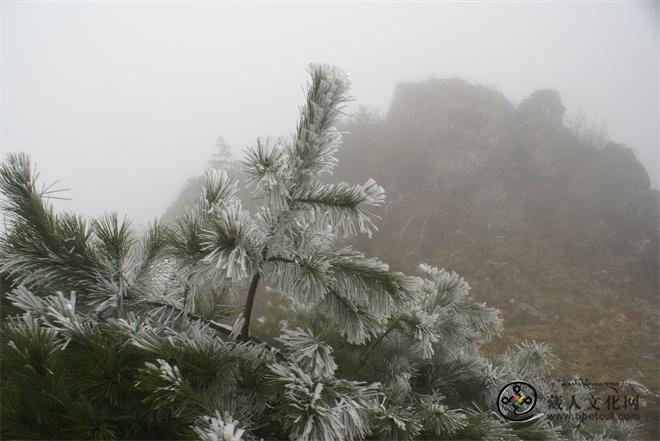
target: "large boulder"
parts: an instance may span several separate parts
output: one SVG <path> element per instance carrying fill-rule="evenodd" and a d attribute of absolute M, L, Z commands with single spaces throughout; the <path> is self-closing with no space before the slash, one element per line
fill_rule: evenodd
<path fill-rule="evenodd" d="M 517 108 L 517 112 L 522 123 L 558 128 L 563 126 L 565 109 L 561 101 L 559 92 L 553 89 L 542 89 L 534 92 L 526 99 L 521 102 Z"/>

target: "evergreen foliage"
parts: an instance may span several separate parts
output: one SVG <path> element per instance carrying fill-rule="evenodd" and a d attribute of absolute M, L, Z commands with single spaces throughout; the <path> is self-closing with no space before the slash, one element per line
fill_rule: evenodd
<path fill-rule="evenodd" d="M 502 329 L 497 311 L 471 299 L 467 282 L 456 274 L 421 264 L 418 278 L 390 270 L 386 264 L 340 243 L 339 238 L 375 232 L 377 219 L 371 210 L 384 204 L 384 190 L 371 180 L 362 185 L 330 184 L 320 180 L 332 172 L 342 135 L 335 127 L 348 96 L 349 82 L 336 68 L 314 64 L 296 132 L 288 142 L 259 140 L 247 153 L 242 165 L 254 195 L 264 203 L 253 214 L 242 208 L 237 183 L 225 171 L 211 170 L 203 176 L 203 189 L 195 205 L 166 225 L 155 223 L 139 238 L 129 223 L 113 213 L 91 221 L 75 215 L 55 213 L 48 202 L 50 189 L 38 189 L 34 170 L 26 155 L 10 154 L 0 168 L 0 186 L 7 225 L 0 246 L 3 297 L 18 313 L 7 316 L 2 327 L 2 437 L 28 439 L 191 439 L 236 441 L 264 438 L 304 440 L 418 439 L 551 440 L 597 436 L 633 437 L 637 427 L 615 422 L 605 429 L 555 426 L 543 419 L 522 427 L 498 418 L 493 410 L 495 395 L 503 382 L 528 377 L 549 391 L 543 380 L 554 359 L 546 346 L 529 342 L 493 361 L 481 355 L 478 348 Z M 283 307 L 268 310 L 262 327 L 279 327 L 279 336 L 256 338 L 250 329 L 256 297 L 280 296 Z M 271 288 L 261 293 L 260 284 Z"/>

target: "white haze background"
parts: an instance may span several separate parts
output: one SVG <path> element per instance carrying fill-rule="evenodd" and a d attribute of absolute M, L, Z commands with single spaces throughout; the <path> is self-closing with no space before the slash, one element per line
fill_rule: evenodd
<path fill-rule="evenodd" d="M 611 139 L 632 146 L 658 187 L 658 3 L 628 2 L 606 3 L 483 3 L 241 4 L 237 3 L 3 2 L 1 8 L 2 43 L 1 152 L 26 151 L 34 158 L 45 181 L 59 179 L 72 201 L 58 201 L 56 206 L 94 216 L 112 208 L 142 224 L 161 215 L 189 176 L 199 174 L 212 153 L 216 136 L 221 133 L 237 153 L 260 135 L 285 136 L 294 130 L 309 61 L 333 63 L 346 71 L 354 84 L 352 111 L 360 104 L 385 114 L 397 82 L 459 76 L 476 83 L 494 86 L 511 100 L 518 103 L 539 87 L 559 89 L 568 115 L 580 109 L 606 124 Z"/>

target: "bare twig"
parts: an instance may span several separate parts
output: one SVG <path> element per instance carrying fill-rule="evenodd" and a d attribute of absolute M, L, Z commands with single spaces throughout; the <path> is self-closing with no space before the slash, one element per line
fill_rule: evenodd
<path fill-rule="evenodd" d="M 369 345 L 362 351 L 360 358 L 360 363 L 365 364 L 368 357 L 373 348 L 379 344 L 382 339 L 383 339 L 390 333 L 394 330 L 399 327 L 399 321 L 395 319 L 391 325 L 384 331 L 384 333 L 379 336 L 375 339 L 371 341 Z"/>

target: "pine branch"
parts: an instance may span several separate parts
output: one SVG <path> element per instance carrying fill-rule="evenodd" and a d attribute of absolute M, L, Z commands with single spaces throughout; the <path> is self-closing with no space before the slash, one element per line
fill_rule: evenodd
<path fill-rule="evenodd" d="M 295 259 L 289 258 L 281 256 L 272 256 L 268 258 L 268 262 L 275 262 L 286 263 L 295 264 L 299 262 Z"/>
<path fill-rule="evenodd" d="M 469 284 L 459 275 L 455 272 L 450 272 L 443 269 L 439 269 L 425 264 L 422 264 L 417 268 L 424 278 L 421 289 L 428 299 L 424 301 L 424 306 L 430 313 L 437 308 L 452 308 L 467 298 L 470 288 Z"/>
<path fill-rule="evenodd" d="M 127 260 L 134 246 L 134 242 L 129 224 L 126 220 L 120 224 L 116 213 L 111 213 L 93 221 L 92 226 L 96 240 L 98 253 L 105 270 L 107 283 L 117 287 L 115 289 L 111 289 L 101 295 L 102 304 L 107 303 L 106 296 L 115 297 L 115 307 L 118 317 L 124 316 L 124 301 L 128 295 L 127 274 L 133 268 L 127 268 L 128 264 Z"/>
<path fill-rule="evenodd" d="M 270 275 L 271 281 L 278 290 L 288 293 L 293 298 L 302 303 L 318 303 L 331 291 L 339 292 L 353 303 L 363 306 L 376 316 L 389 316 L 393 308 L 401 306 L 410 301 L 416 280 L 400 273 L 390 271 L 386 264 L 377 259 L 365 257 L 362 253 L 356 252 L 349 248 L 333 249 L 326 246 L 315 247 L 309 246 L 310 250 L 303 254 L 299 252 L 292 257 L 272 256 L 268 261 L 275 264 L 275 270 Z"/>
<path fill-rule="evenodd" d="M 322 249 L 316 247 L 303 255 L 299 255 L 292 259 L 284 260 L 277 258 L 270 261 L 275 264 L 275 269 L 270 275 L 270 279 L 276 289 L 286 293 L 301 304 L 315 304 L 324 298 L 328 290 L 332 289 L 333 283 L 329 260 L 329 254 Z"/>
<path fill-rule="evenodd" d="M 378 439 L 384 439 L 400 441 L 411 441 L 415 439 L 422 429 L 420 422 L 414 408 L 408 406 L 391 404 L 385 400 L 380 406 L 375 419 L 375 430 Z"/>
<path fill-rule="evenodd" d="M 242 162 L 244 169 L 248 176 L 248 183 L 255 187 L 253 195 L 257 197 L 263 196 L 268 206 L 280 210 L 288 209 L 288 203 L 290 197 L 288 187 L 289 181 L 286 156 L 280 142 L 272 143 L 268 140 L 263 141 L 260 137 L 257 141 L 256 146 L 248 148 L 245 154 L 245 158 Z"/>
<path fill-rule="evenodd" d="M 197 203 L 197 210 L 203 214 L 216 206 L 228 204 L 235 200 L 238 189 L 238 183 L 232 180 L 225 170 L 207 169 L 203 176 L 203 183 L 201 196 Z"/>
<path fill-rule="evenodd" d="M 399 328 L 399 320 L 392 320 L 392 323 L 388 326 L 384 332 L 370 342 L 363 350 L 359 358 L 361 364 L 366 364 L 367 359 L 369 355 L 378 344 L 393 331 Z"/>
<path fill-rule="evenodd" d="M 10 153 L 0 168 L 0 189 L 3 194 L 2 207 L 12 223 L 23 223 L 30 227 L 34 232 L 39 232 L 52 245 L 59 243 L 59 239 L 55 227 L 55 217 L 51 208 L 43 202 L 44 194 L 38 191 L 36 185 L 38 175 L 34 172 L 28 156 L 22 153 L 18 154 Z"/>
<path fill-rule="evenodd" d="M 183 309 L 168 303 L 160 302 L 153 300 L 140 300 L 135 303 L 161 308 L 166 308 L 184 316 L 189 319 L 200 322 L 212 329 L 228 336 L 231 334 L 232 330 L 231 326 L 213 321 L 196 314 L 184 311 Z"/>
<path fill-rule="evenodd" d="M 132 231 L 130 227 L 130 223 L 125 220 L 121 224 L 116 213 L 112 213 L 100 217 L 92 222 L 92 226 L 95 237 L 98 239 L 97 248 L 102 256 L 109 261 L 112 261 L 119 272 L 129 254 L 135 242 L 132 237 Z"/>
<path fill-rule="evenodd" d="M 27 313 L 19 317 L 10 317 L 7 322 L 3 324 L 1 331 L 4 339 L 6 339 L 7 344 L 20 358 L 25 367 L 39 376 L 44 377 L 49 373 L 50 359 L 53 353 L 62 349 L 63 345 L 63 341 L 58 334 L 57 330 L 43 324 L 39 319 L 39 317 L 31 313 Z"/>
<path fill-rule="evenodd" d="M 316 378 L 325 377 L 332 377 L 338 367 L 334 360 L 332 347 L 324 342 L 319 338 L 310 330 L 298 327 L 283 329 L 279 338 L 275 340 L 283 344 L 292 359 L 311 375 Z"/>
<path fill-rule="evenodd" d="M 272 364 L 269 368 L 271 373 L 268 377 L 270 383 L 280 388 L 282 397 L 279 403 L 280 417 L 293 439 L 304 441 L 338 441 L 361 440 L 371 432 L 369 422 L 377 406 L 380 393 L 380 385 L 376 383 L 369 384 L 361 382 L 343 380 L 332 377 L 316 377 L 311 375 L 291 360 Z"/>
<path fill-rule="evenodd" d="M 0 168 L 0 190 L 3 194 L 2 207 L 9 222 L 6 233 L 0 240 L 3 251 L 0 255 L 0 272 L 7 274 L 12 278 L 26 285 L 63 288 L 69 286 L 73 286 L 82 291 L 91 291 L 98 287 L 96 276 L 98 269 L 98 263 L 90 243 L 91 232 L 88 223 L 81 217 L 67 214 L 56 216 L 51 206 L 44 201 L 49 193 L 37 189 L 37 176 L 33 171 L 28 156 L 24 154 L 10 154 Z"/>
<path fill-rule="evenodd" d="M 221 416 L 217 410 L 213 416 L 203 416 L 198 423 L 193 426 L 193 430 L 198 436 L 201 441 L 240 441 L 246 429 L 239 427 L 239 422 L 230 415 L 226 414 Z"/>
<path fill-rule="evenodd" d="M 214 264 L 216 271 L 220 270 L 223 277 L 229 280 L 241 280 L 256 272 L 255 268 L 259 261 L 257 252 L 258 244 L 255 245 L 254 228 L 248 213 L 243 211 L 239 203 L 232 203 L 220 208 L 213 212 L 208 224 L 203 230 L 202 250 L 206 253 L 203 262 Z"/>
<path fill-rule="evenodd" d="M 289 150 L 289 167 L 293 171 L 294 179 L 293 184 L 298 186 L 314 175 L 321 173 L 329 173 L 337 162 L 335 154 L 341 141 L 341 134 L 334 128 L 345 102 L 350 100 L 348 93 L 350 84 L 344 73 L 333 67 L 320 64 L 312 64 L 309 68 L 311 80 L 307 87 L 306 100 L 300 111 L 300 118 L 294 138 Z"/>
<path fill-rule="evenodd" d="M 378 259 L 365 257 L 363 253 L 354 251 L 350 247 L 346 247 L 331 251 L 330 270 L 334 278 L 334 288 L 345 293 L 352 293 L 354 299 L 367 305 L 375 314 L 389 316 L 394 307 L 402 306 L 411 300 L 417 281 L 399 272 L 390 271 L 388 265 Z"/>
<path fill-rule="evenodd" d="M 146 404 L 157 410 L 166 407 L 172 407 L 178 416 L 192 422 L 199 413 L 203 414 L 212 412 L 211 403 L 193 389 L 189 382 L 183 377 L 178 367 L 163 359 L 157 359 L 155 363 L 146 362 L 144 368 L 140 370 L 139 376 L 135 386 L 148 393 L 145 399 Z"/>
<path fill-rule="evenodd" d="M 224 170 L 207 169 L 202 179 L 202 191 L 193 207 L 184 211 L 176 217 L 171 228 L 166 229 L 164 236 L 172 254 L 185 266 L 192 267 L 197 267 L 199 262 L 208 256 L 208 241 L 214 239 L 221 240 L 232 234 L 231 229 L 238 230 L 243 226 L 239 223 L 245 219 L 236 200 L 237 185 Z M 213 226 L 210 239 L 204 230 Z M 237 235 L 237 230 L 232 233 Z"/>
<path fill-rule="evenodd" d="M 418 407 L 422 416 L 422 420 L 424 424 L 434 436 L 449 438 L 454 436 L 458 430 L 463 429 L 466 425 L 466 416 L 461 410 L 451 409 L 440 401 L 444 396 L 434 394 L 422 395 L 419 400 Z"/>
<path fill-rule="evenodd" d="M 379 186 L 372 180 L 368 180 L 364 185 L 350 185 L 346 183 L 332 184 L 315 183 L 297 189 L 293 196 L 294 206 L 312 209 L 316 222 L 320 225 L 327 223 L 342 232 L 344 236 L 355 235 L 359 232 L 364 233 L 371 237 L 372 231 L 378 231 L 373 219 L 379 219 L 376 215 L 368 211 L 366 207 L 376 207 L 382 205 L 385 196 L 383 188 Z"/>
<path fill-rule="evenodd" d="M 345 337 L 350 344 L 363 344 L 372 336 L 376 334 L 381 327 L 379 318 L 375 316 L 364 306 L 360 305 L 338 292 L 331 290 L 320 303 L 322 309 L 338 322 L 340 334 Z"/>
<path fill-rule="evenodd" d="M 130 296 L 138 297 L 148 295 L 149 293 L 163 290 L 170 282 L 169 278 L 171 263 L 168 262 L 167 258 L 170 254 L 171 250 L 167 239 L 168 229 L 156 221 L 152 224 L 148 226 L 146 233 L 139 243 L 139 248 L 135 251 L 138 255 L 136 259 L 138 262 L 135 272 L 135 277 Z"/>
<path fill-rule="evenodd" d="M 192 210 L 187 210 L 178 216 L 171 227 L 165 231 L 165 235 L 170 251 L 177 260 L 189 266 L 193 266 L 205 257 L 205 253 L 203 249 L 202 227 L 202 219 Z"/>

